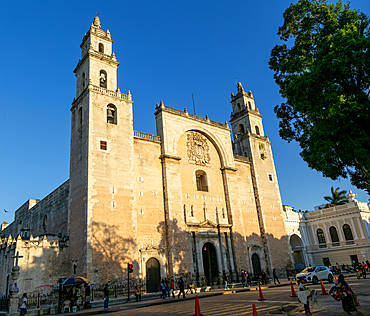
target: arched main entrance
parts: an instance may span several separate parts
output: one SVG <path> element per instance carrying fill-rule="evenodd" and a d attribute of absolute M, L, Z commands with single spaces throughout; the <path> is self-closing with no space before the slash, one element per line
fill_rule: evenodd
<path fill-rule="evenodd" d="M 258 255 L 254 253 L 252 256 L 253 273 L 255 277 L 258 277 L 261 273 L 261 268 L 260 259 Z"/>
<path fill-rule="evenodd" d="M 146 266 L 146 276 L 147 292 L 157 292 L 159 288 L 160 280 L 160 265 L 157 259 L 153 258 L 151 258 L 147 261 Z"/>
<path fill-rule="evenodd" d="M 292 249 L 292 254 L 294 262 L 294 268 L 300 270 L 305 268 L 305 265 L 302 252 L 303 244 L 301 239 L 298 235 L 294 234 L 290 237 L 290 245 Z"/>
<path fill-rule="evenodd" d="M 209 243 L 205 243 L 202 249 L 203 264 L 204 270 L 204 274 L 207 279 L 207 284 L 211 285 L 215 277 L 219 276 L 218 266 L 217 259 L 217 255 L 216 250 L 213 244 L 208 242 Z"/>

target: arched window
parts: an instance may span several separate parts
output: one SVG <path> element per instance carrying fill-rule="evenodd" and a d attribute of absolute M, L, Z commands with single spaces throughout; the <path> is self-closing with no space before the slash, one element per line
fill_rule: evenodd
<path fill-rule="evenodd" d="M 78 116 L 77 120 L 78 118 L 77 125 L 78 129 L 81 129 L 82 125 L 82 108 L 79 108 L 78 112 Z"/>
<path fill-rule="evenodd" d="M 101 43 L 99 43 L 99 51 L 100 53 L 104 53 L 104 45 Z"/>
<path fill-rule="evenodd" d="M 245 134 L 245 132 L 244 125 L 242 124 L 240 124 L 238 128 L 238 134 Z"/>
<path fill-rule="evenodd" d="M 194 215 L 193 205 L 191 205 L 191 210 L 190 214 L 191 212 L 191 217 L 195 216 Z"/>
<path fill-rule="evenodd" d="M 222 210 L 222 218 L 225 218 L 225 211 L 223 207 Z"/>
<path fill-rule="evenodd" d="M 47 219 L 47 215 L 45 215 L 43 221 L 43 229 L 46 230 Z"/>
<path fill-rule="evenodd" d="M 337 230 L 334 226 L 331 226 L 329 229 L 330 234 L 332 243 L 336 243 L 340 241 L 339 240 Z"/>
<path fill-rule="evenodd" d="M 260 135 L 259 127 L 257 126 L 255 126 L 256 134 L 259 135 Z"/>
<path fill-rule="evenodd" d="M 184 220 L 186 224 L 186 206 L 185 203 L 183 207 L 184 213 Z"/>
<path fill-rule="evenodd" d="M 248 107 L 251 111 L 252 109 L 251 102 L 248 101 Z"/>
<path fill-rule="evenodd" d="M 83 73 L 82 76 L 82 90 L 86 89 L 85 88 L 85 73 Z"/>
<path fill-rule="evenodd" d="M 240 113 L 241 109 L 240 103 L 237 103 L 237 109 Z"/>
<path fill-rule="evenodd" d="M 196 174 L 196 179 L 197 191 L 203 191 L 208 192 L 208 189 L 207 176 L 205 172 L 201 170 L 197 170 L 195 176 Z"/>
<path fill-rule="evenodd" d="M 100 72 L 99 79 L 100 87 L 107 88 L 107 75 L 106 71 L 102 70 Z"/>
<path fill-rule="evenodd" d="M 320 227 L 317 231 L 317 236 L 319 244 L 324 244 L 326 243 L 325 234 L 324 236 L 324 232 Z"/>
<path fill-rule="evenodd" d="M 345 237 L 346 241 L 350 241 L 353 240 L 353 237 L 351 229 L 349 225 L 348 224 L 344 224 L 346 225 L 343 225 L 343 230 Z"/>
<path fill-rule="evenodd" d="M 112 104 L 109 104 L 107 107 L 107 123 L 112 124 L 117 124 L 117 111 L 116 107 Z"/>

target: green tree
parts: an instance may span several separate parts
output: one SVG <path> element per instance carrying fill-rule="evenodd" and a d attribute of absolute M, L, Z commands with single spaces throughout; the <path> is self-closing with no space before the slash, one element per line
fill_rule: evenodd
<path fill-rule="evenodd" d="M 328 203 L 329 201 L 329 206 L 332 205 L 341 205 L 345 204 L 349 202 L 349 199 L 346 197 L 347 191 L 345 190 L 338 191 L 340 190 L 338 186 L 335 190 L 333 189 L 335 188 L 331 187 L 331 196 L 324 196 L 324 198 Z"/>
<path fill-rule="evenodd" d="M 279 86 L 281 95 L 286 101 L 274 109 L 279 120 L 280 136 L 289 142 L 293 140 L 298 142 L 302 150 L 300 154 L 309 167 L 320 171 L 325 176 L 335 180 L 341 177 L 345 178 L 349 176 L 353 185 L 370 193 L 370 162 L 369 158 L 370 146 L 370 102 L 369 98 L 370 70 L 370 45 L 369 18 L 359 11 L 350 9 L 349 3 L 343 4 L 340 0 L 335 5 L 323 0 L 300 0 L 295 4 L 291 4 L 284 13 L 284 23 L 277 31 L 283 45 L 277 45 L 272 49 L 269 64 L 274 73 L 274 79 Z"/>

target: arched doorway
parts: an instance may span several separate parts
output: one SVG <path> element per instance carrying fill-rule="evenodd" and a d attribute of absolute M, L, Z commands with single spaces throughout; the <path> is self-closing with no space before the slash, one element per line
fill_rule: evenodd
<path fill-rule="evenodd" d="M 253 273 L 255 277 L 258 277 L 261 273 L 261 269 L 260 260 L 258 255 L 254 253 L 252 256 Z"/>
<path fill-rule="evenodd" d="M 153 258 L 151 258 L 147 261 L 146 266 L 146 276 L 147 292 L 157 292 L 159 288 L 160 280 L 160 265 L 157 259 Z"/>
<path fill-rule="evenodd" d="M 214 278 L 219 276 L 218 266 L 217 259 L 217 255 L 216 250 L 213 244 L 208 242 L 209 243 L 205 243 L 202 249 L 203 264 L 204 270 L 204 274 L 207 280 L 207 284 L 209 285 L 213 283 Z"/>
<path fill-rule="evenodd" d="M 300 270 L 304 269 L 305 267 L 302 250 L 303 246 L 302 240 L 301 239 L 298 235 L 294 234 L 290 237 L 290 245 L 292 249 L 292 254 L 294 262 L 294 268 Z"/>

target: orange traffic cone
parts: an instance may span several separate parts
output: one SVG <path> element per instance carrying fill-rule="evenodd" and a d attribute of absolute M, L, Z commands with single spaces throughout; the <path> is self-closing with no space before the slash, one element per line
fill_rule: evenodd
<path fill-rule="evenodd" d="M 260 285 L 259 286 L 259 301 L 261 301 L 265 300 L 263 296 L 262 291 Z"/>
<path fill-rule="evenodd" d="M 201 316 L 200 310 L 199 299 L 198 300 L 198 295 L 196 295 L 195 306 L 195 316 Z"/>
<path fill-rule="evenodd" d="M 253 302 L 252 306 L 253 304 L 253 316 L 258 316 L 255 305 Z"/>
<path fill-rule="evenodd" d="M 290 282 L 291 284 L 291 297 L 297 297 L 297 296 L 294 289 L 292 282 Z"/>
<path fill-rule="evenodd" d="M 326 295 L 329 293 L 327 293 L 323 284 L 322 279 L 320 279 L 321 285 L 321 291 L 322 291 L 321 295 Z"/>

